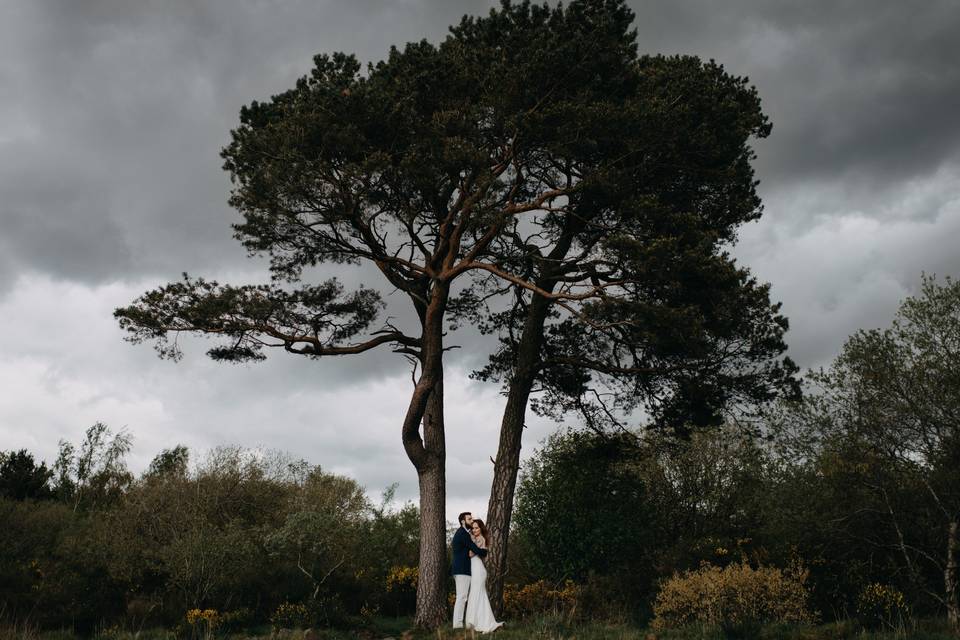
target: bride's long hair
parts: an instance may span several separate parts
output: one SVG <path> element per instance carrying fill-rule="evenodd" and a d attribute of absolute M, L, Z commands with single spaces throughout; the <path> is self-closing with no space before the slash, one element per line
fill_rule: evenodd
<path fill-rule="evenodd" d="M 487 528 L 483 520 L 478 518 L 473 519 L 473 523 L 477 524 L 480 528 L 481 534 L 484 540 L 485 547 L 489 547 L 490 542 L 489 533 Z"/>

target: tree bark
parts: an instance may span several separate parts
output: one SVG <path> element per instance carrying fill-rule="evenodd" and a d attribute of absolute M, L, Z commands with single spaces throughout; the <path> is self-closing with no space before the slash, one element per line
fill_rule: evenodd
<path fill-rule="evenodd" d="M 447 620 L 446 575 L 446 544 L 445 443 L 443 401 L 443 331 L 442 322 L 448 297 L 448 286 L 444 283 L 435 283 L 428 304 L 421 314 L 422 332 L 420 356 L 421 374 L 416 383 L 402 428 L 403 445 L 409 458 L 417 470 L 420 494 L 420 539 L 416 614 L 414 623 L 419 627 L 433 631 Z"/>
<path fill-rule="evenodd" d="M 441 378 L 433 389 L 424 418 L 424 438 L 430 461 L 418 469 L 420 497 L 420 540 L 417 597 L 415 624 L 419 627 L 432 630 L 442 626 L 448 619 L 447 602 L 446 515 L 444 428 L 443 415 L 443 387 Z"/>
<path fill-rule="evenodd" d="M 521 451 L 526 409 L 530 393 L 537 375 L 544 330 L 544 324 L 550 301 L 538 295 L 534 295 L 525 322 L 523 333 L 518 346 L 517 361 L 509 384 L 508 397 L 501 424 L 500 437 L 487 513 L 487 523 L 491 539 L 485 565 L 488 573 L 487 584 L 488 595 L 495 612 L 499 617 L 503 611 L 503 590 L 506 573 L 510 525 Z"/>
<path fill-rule="evenodd" d="M 958 590 L 957 542 L 958 534 L 958 521 L 954 519 L 949 523 L 946 554 L 946 565 L 944 573 L 946 603 L 949 623 L 954 633 L 960 635 L 960 606 Z"/>
<path fill-rule="evenodd" d="M 501 424 L 500 437 L 487 513 L 487 524 L 491 539 L 485 565 L 488 573 L 487 582 L 488 595 L 496 615 L 503 614 L 503 589 L 507 566 L 509 535 L 521 449 L 526 410 L 530 394 L 540 369 L 545 323 L 552 301 L 534 292 L 527 313 L 522 334 L 517 347 L 517 356 L 508 389 L 508 398 Z M 550 265 L 559 265 L 567 255 L 576 234 L 583 229 L 585 216 L 573 216 L 566 220 L 563 231 L 547 258 Z M 549 269 L 535 282 L 540 290 L 551 293 L 559 282 Z"/>

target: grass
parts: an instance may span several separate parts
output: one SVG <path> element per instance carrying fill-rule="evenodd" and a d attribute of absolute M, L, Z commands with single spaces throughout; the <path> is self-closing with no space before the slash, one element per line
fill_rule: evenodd
<path fill-rule="evenodd" d="M 573 623 L 561 617 L 543 617 L 524 621 L 510 621 L 493 635 L 484 635 L 466 631 L 443 628 L 433 632 L 413 631 L 410 618 L 378 618 L 370 620 L 359 630 L 315 630 L 311 636 L 314 640 L 381 640 L 388 637 L 397 640 L 476 640 L 489 638 L 495 640 L 723 640 L 727 637 L 717 628 L 690 628 L 657 632 L 627 624 L 596 622 Z M 902 632 L 865 632 L 854 622 L 848 621 L 815 626 L 772 625 L 762 628 L 752 640 L 904 640 L 957 640 L 957 636 L 951 634 L 945 620 L 925 620 Z M 0 626 L 0 640 L 78 640 L 78 636 L 67 630 L 39 632 L 28 627 Z M 303 630 L 294 630 L 274 635 L 269 627 L 255 627 L 244 633 L 218 634 L 213 640 L 250 640 L 271 638 L 275 640 L 309 640 Z M 154 628 L 135 633 L 112 629 L 98 635 L 98 640 L 176 640 L 174 633 L 168 629 Z"/>
<path fill-rule="evenodd" d="M 543 618 L 506 627 L 492 636 L 475 636 L 500 640 L 665 640 L 724 640 L 728 638 L 719 628 L 697 627 L 657 632 L 625 624 L 608 624 L 597 622 L 578 624 L 567 624 L 559 618 Z M 854 621 L 812 626 L 790 625 L 771 625 L 763 628 L 750 640 L 905 640 L 957 640 L 957 636 L 951 634 L 944 620 L 920 622 L 917 627 L 897 633 L 864 631 Z M 474 636 L 468 633 L 454 633 L 450 630 L 444 630 L 432 636 L 442 640 L 473 640 Z M 413 635 L 414 638 L 426 640 L 429 635 Z"/>

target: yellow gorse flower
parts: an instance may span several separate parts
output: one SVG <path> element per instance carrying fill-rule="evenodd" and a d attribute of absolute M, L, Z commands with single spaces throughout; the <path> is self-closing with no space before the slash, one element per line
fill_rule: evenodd
<path fill-rule="evenodd" d="M 418 581 L 418 571 L 417 567 L 401 566 L 393 566 L 386 578 L 386 590 L 390 592 L 408 587 L 416 589 Z"/>
<path fill-rule="evenodd" d="M 574 610 L 580 598 L 581 590 L 577 584 L 570 580 L 565 581 L 562 586 L 555 588 L 542 580 L 521 587 L 511 584 L 504 585 L 504 611 L 508 617 L 520 618 L 546 612 L 569 612 Z"/>
<path fill-rule="evenodd" d="M 909 612 L 904 594 L 893 586 L 877 583 L 872 583 L 863 588 L 858 598 L 857 609 L 858 616 L 866 625 L 878 625 L 894 629 L 901 625 L 908 616 Z"/>
<path fill-rule="evenodd" d="M 284 602 L 273 613 L 270 618 L 271 623 L 274 628 L 297 627 L 306 625 L 308 617 L 308 610 L 305 604 Z"/>
<path fill-rule="evenodd" d="M 216 627 L 220 621 L 219 613 L 214 609 L 191 609 L 186 612 L 186 620 L 191 625 L 195 625 L 203 623 L 212 628 Z"/>

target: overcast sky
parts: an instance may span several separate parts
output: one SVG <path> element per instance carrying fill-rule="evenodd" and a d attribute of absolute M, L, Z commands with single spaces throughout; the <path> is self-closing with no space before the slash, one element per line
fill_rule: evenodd
<path fill-rule="evenodd" d="M 236 283 L 264 279 L 264 262 L 248 259 L 228 228 L 237 215 L 225 205 L 230 185 L 219 155 L 242 105 L 290 88 L 319 52 L 348 51 L 365 61 L 381 60 L 391 45 L 426 38 L 437 43 L 464 13 L 487 13 L 492 2 L 458 0 L 0 0 L 0 450 L 25 448 L 51 462 L 60 438 L 76 442 L 95 420 L 135 436 L 129 465 L 139 472 L 159 450 L 186 443 L 197 456 L 214 446 L 228 444 L 284 450 L 360 481 L 373 496 L 395 481 L 400 499 L 416 498 L 416 475 L 401 449 L 399 425 L 412 386 L 404 360 L 390 353 L 318 362 L 280 356 L 250 367 L 219 365 L 204 358 L 205 344 L 189 344 L 182 362 L 159 361 L 150 347 L 125 344 L 111 311 L 184 271 Z M 772 137 L 757 145 L 757 170 L 766 213 L 743 230 L 734 254 L 766 282 L 791 322 L 790 354 L 804 368 L 828 364 L 850 332 L 889 323 L 901 298 L 916 292 L 921 272 L 960 276 L 960 5 L 955 1 L 647 1 L 633 0 L 641 53 L 686 53 L 714 59 L 756 85 L 773 124 Z M 471 382 L 466 375 L 484 356 L 475 339 L 468 349 L 451 352 L 445 381 L 448 433 L 448 513 L 485 509 L 503 400 L 493 386 Z M 556 425 L 531 418 L 524 445 L 527 455 Z"/>

